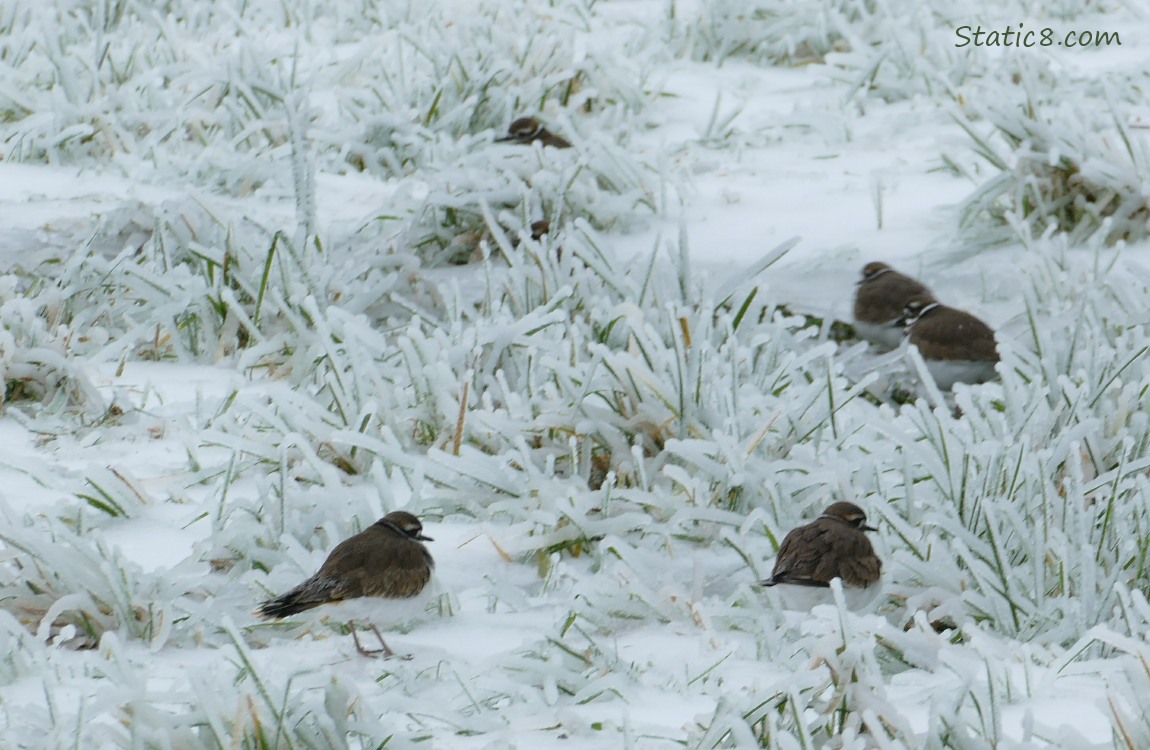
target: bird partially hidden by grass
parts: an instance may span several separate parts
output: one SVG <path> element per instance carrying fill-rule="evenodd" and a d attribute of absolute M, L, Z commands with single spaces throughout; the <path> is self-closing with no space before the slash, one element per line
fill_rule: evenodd
<path fill-rule="evenodd" d="M 542 145 L 562 149 L 571 148 L 572 144 L 566 139 L 546 129 L 540 121 L 533 117 L 521 117 L 511 123 L 506 136 L 495 139 L 496 142 L 506 142 L 522 144 L 528 144 L 539 141 Z"/>
<path fill-rule="evenodd" d="M 348 621 L 358 653 L 367 656 L 383 655 L 388 659 L 395 654 L 384 640 L 375 621 L 390 614 L 395 616 L 405 609 L 401 604 L 414 602 L 430 583 L 434 562 L 423 542 L 433 540 L 423 534 L 422 523 L 413 515 L 404 511 L 396 511 L 388 514 L 366 529 L 336 545 L 317 573 L 283 595 L 263 603 L 255 613 L 263 619 L 280 619 L 324 605 L 339 604 L 344 608 L 358 609 L 378 639 L 381 648 L 369 650 L 363 647 L 357 635 L 354 618 Z"/>

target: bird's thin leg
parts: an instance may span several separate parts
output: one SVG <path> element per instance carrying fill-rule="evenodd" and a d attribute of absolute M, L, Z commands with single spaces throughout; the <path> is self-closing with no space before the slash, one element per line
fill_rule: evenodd
<path fill-rule="evenodd" d="M 375 634 L 382 648 L 381 649 L 384 654 L 384 658 L 391 658 L 395 654 L 386 643 L 376 625 L 372 624 L 371 629 Z"/>
<path fill-rule="evenodd" d="M 388 648 L 388 644 L 383 643 L 383 638 L 379 638 L 379 643 L 383 644 L 383 649 L 367 649 L 363 648 L 363 644 L 359 642 L 359 634 L 355 629 L 355 621 L 347 622 L 347 627 L 350 627 L 352 631 L 352 641 L 355 641 L 355 650 L 360 652 L 362 656 L 374 658 L 382 654 L 384 659 L 391 657 L 391 649 Z"/>
<path fill-rule="evenodd" d="M 358 638 L 357 631 L 353 620 L 349 625 L 357 650 L 361 655 L 374 658 L 382 653 L 385 659 L 393 657 L 393 653 L 384 641 L 376 626 L 371 624 L 371 628 L 378 638 L 382 648 L 369 650 L 363 647 Z"/>

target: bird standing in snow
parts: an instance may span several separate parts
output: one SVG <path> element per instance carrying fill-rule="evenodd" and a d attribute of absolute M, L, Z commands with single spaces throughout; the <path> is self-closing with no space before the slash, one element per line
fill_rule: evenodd
<path fill-rule="evenodd" d="M 377 622 L 393 620 L 410 611 L 429 583 L 434 565 L 431 555 L 422 543 L 433 539 L 423 535 L 421 522 L 411 513 L 396 511 L 388 514 L 366 529 L 336 545 L 317 573 L 286 593 L 261 605 L 256 614 L 265 619 L 279 619 L 323 605 L 340 603 L 343 613 L 349 615 L 349 624 L 358 652 L 368 657 L 382 653 L 386 659 L 393 655 L 379 631 Z M 355 628 L 356 615 L 368 622 L 380 643 L 381 649 L 365 650 L 360 643 Z"/>

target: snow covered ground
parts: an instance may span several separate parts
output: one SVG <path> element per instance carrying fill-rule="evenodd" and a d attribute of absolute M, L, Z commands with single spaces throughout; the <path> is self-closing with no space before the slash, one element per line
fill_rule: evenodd
<path fill-rule="evenodd" d="M 553 0 L 117 2 L 0 2 L 0 435 L 0 747 L 707 748 L 1141 748 L 1150 746 L 1150 416 L 1150 270 L 1149 14 L 1138 2 L 875 0 Z M 418 623 L 387 638 L 409 661 L 360 658 L 335 611 L 269 624 L 251 610 L 312 574 L 335 544 L 398 506 L 422 517 L 438 567 L 434 602 Z M 914 381 L 906 362 L 830 336 L 830 321 L 847 319 L 860 266 L 878 258 L 924 279 L 947 303 L 973 311 L 999 330 L 1001 381 L 896 404 L 887 384 Z M 760 587 L 783 535 L 837 499 L 866 508 L 885 567 L 885 593 L 874 612 L 786 612 Z M 1071 30 L 1119 34 L 1101 46 L 958 46 L 963 25 L 1001 31 L 1021 25 L 1062 41 Z M 536 115 L 575 145 L 565 150 L 494 142 L 518 115 Z M 541 218 L 552 231 L 535 241 L 528 227 Z"/>

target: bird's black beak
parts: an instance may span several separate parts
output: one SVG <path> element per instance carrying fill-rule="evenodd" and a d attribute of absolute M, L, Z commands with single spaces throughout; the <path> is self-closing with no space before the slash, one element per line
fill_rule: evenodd
<path fill-rule="evenodd" d="M 877 528 L 866 524 L 862 524 L 859 528 L 864 531 L 878 531 Z"/>
<path fill-rule="evenodd" d="M 517 137 L 513 135 L 508 135 L 494 139 L 494 142 L 500 143 L 501 142 L 505 142 L 516 141 Z"/>
<path fill-rule="evenodd" d="M 417 539 L 421 541 L 434 541 L 434 539 L 421 533 L 420 535 L 416 536 L 416 540 Z"/>

